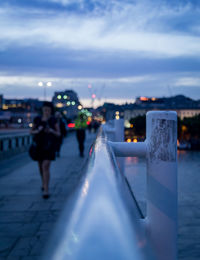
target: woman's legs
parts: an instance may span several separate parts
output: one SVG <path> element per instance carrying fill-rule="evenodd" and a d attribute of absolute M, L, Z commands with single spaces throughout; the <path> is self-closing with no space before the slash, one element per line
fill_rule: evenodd
<path fill-rule="evenodd" d="M 59 157 L 60 157 L 60 152 L 63 140 L 63 137 L 61 136 L 59 137 L 57 137 L 56 150 L 56 156 Z"/>
<path fill-rule="evenodd" d="M 77 138 L 79 146 L 79 148 L 80 156 L 83 157 L 84 153 L 84 148 L 85 134 L 85 130 L 81 129 L 78 129 L 76 133 L 77 133 Z"/>
<path fill-rule="evenodd" d="M 51 161 L 49 160 L 44 160 L 42 163 L 43 180 L 44 190 L 47 194 L 48 192 L 49 183 L 50 177 L 50 167 Z"/>
<path fill-rule="evenodd" d="M 43 176 L 43 172 L 42 165 L 43 161 L 38 161 L 38 165 L 41 178 L 42 184 L 42 189 L 44 186 Z"/>

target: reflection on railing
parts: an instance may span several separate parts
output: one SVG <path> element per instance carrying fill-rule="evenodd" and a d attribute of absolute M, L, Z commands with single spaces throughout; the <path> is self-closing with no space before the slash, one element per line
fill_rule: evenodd
<path fill-rule="evenodd" d="M 106 137 L 101 133 L 98 137 L 89 162 L 88 171 L 81 189 L 77 193 L 71 207 L 66 208 L 60 221 L 53 237 L 46 251 L 43 259 L 63 259 L 92 260 L 113 259 L 130 260 L 135 259 L 140 260 L 149 259 L 147 260 L 155 259 L 152 255 L 151 249 L 142 228 L 139 218 L 137 210 L 133 202 L 123 175 L 119 171 L 115 159 L 111 150 L 107 143 Z"/>
<path fill-rule="evenodd" d="M 86 196 L 88 192 L 89 184 L 88 180 L 85 180 L 84 187 L 83 185 L 82 192 L 82 196 Z"/>

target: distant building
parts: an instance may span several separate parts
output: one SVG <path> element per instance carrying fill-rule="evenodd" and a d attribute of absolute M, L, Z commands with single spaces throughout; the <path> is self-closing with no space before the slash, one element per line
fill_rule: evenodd
<path fill-rule="evenodd" d="M 145 115 L 149 111 L 159 110 L 166 111 L 176 111 L 178 116 L 182 119 L 185 117 L 192 117 L 200 114 L 200 100 L 196 101 L 182 95 L 177 95 L 177 96 L 166 98 L 144 97 L 138 97 L 135 103 L 130 104 L 118 105 L 105 103 L 103 106 L 98 108 L 99 112 L 103 115 L 106 121 L 112 119 L 116 118 L 117 112 L 120 118 L 124 117 L 125 125 L 129 125 L 129 120 L 136 117 Z"/>
<path fill-rule="evenodd" d="M 67 90 L 63 91 L 55 92 L 54 95 L 52 99 L 52 101 L 55 107 L 65 114 L 67 118 L 72 119 L 73 119 L 77 116 L 78 112 L 78 111 L 82 109 L 82 105 L 81 105 L 76 92 L 72 90 Z"/>
<path fill-rule="evenodd" d="M 4 95 L 0 95 L 0 105 L 2 110 L 7 111 L 14 110 L 12 111 L 19 110 L 25 110 L 31 112 L 31 111 L 35 112 L 40 110 L 42 106 L 43 102 L 37 99 L 6 99 L 2 96 Z"/>
<path fill-rule="evenodd" d="M 156 110 L 169 111 L 176 111 L 178 116 L 182 119 L 186 117 L 192 117 L 200 114 L 200 101 L 196 101 L 182 95 L 177 95 L 177 96 L 166 98 L 144 97 L 139 97 L 137 98 L 135 103 L 127 106 L 124 111 L 124 119 L 129 121 L 132 118 L 136 117 L 140 115 L 144 115 L 149 111 Z"/>
<path fill-rule="evenodd" d="M 129 121 L 132 117 L 133 118 L 140 116 L 147 115 L 145 114 L 149 111 L 148 110 L 143 108 L 137 107 L 130 107 L 127 109 L 125 109 L 124 114 L 124 119 L 125 121 Z"/>
<path fill-rule="evenodd" d="M 43 102 L 36 99 L 4 99 L 2 94 L 1 96 L 0 94 L 0 102 L 1 106 L 0 117 L 0 125 L 7 125 L 15 127 L 30 127 L 32 124 L 33 120 L 38 114 L 42 106 Z"/>
<path fill-rule="evenodd" d="M 103 119 L 106 121 L 114 119 L 117 117 L 118 119 L 118 117 L 123 118 L 124 114 L 123 110 L 124 112 L 123 106 L 114 104 L 112 103 L 104 103 L 104 105 L 96 109 L 97 112 L 103 116 Z"/>

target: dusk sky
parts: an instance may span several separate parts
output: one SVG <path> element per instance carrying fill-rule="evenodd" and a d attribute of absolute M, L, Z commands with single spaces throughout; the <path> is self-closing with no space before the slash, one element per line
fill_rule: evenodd
<path fill-rule="evenodd" d="M 50 99 L 55 91 L 70 89 L 75 90 L 84 104 L 89 104 L 90 94 L 94 91 L 99 101 L 131 102 L 138 96 L 153 96 L 157 97 L 183 94 L 194 99 L 200 99 L 200 1 L 196 0 L 89 0 L 1 0 L 0 5 L 0 92 L 7 98 L 20 98 L 29 97 L 42 99 L 44 89 L 37 84 L 41 81 L 45 82 L 52 81 L 52 86 L 47 88 L 47 94 Z M 92 84 L 92 91 L 88 89 L 88 84 Z"/>

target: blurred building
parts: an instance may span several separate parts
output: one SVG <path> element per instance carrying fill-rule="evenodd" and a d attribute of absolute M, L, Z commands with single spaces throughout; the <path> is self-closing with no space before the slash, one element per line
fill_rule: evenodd
<path fill-rule="evenodd" d="M 6 99 L 2 96 L 4 95 L 0 95 L 0 108 L 3 110 L 13 110 L 13 111 L 17 109 L 23 109 L 30 112 L 31 111 L 39 111 L 41 109 L 43 102 L 37 99 L 30 99 L 32 98 L 24 99 Z"/>
<path fill-rule="evenodd" d="M 183 95 L 177 95 L 177 96 L 166 98 L 144 97 L 139 97 L 137 98 L 135 103 L 127 106 L 124 111 L 124 119 L 128 121 L 132 118 L 139 116 L 145 115 L 148 111 L 158 110 L 167 111 L 176 111 L 178 116 L 182 119 L 186 117 L 192 117 L 200 114 L 200 100 L 196 101 Z"/>
<path fill-rule="evenodd" d="M 5 99 L 2 94 L 1 96 L 0 94 L 0 125 L 3 127 L 30 127 L 32 124 L 33 120 L 39 113 L 43 102 L 36 99 Z"/>
<path fill-rule="evenodd" d="M 120 117 L 125 119 L 125 125 L 130 125 L 129 120 L 136 117 L 145 115 L 149 111 L 160 110 L 165 111 L 176 111 L 178 116 L 182 119 L 185 117 L 192 117 L 200 114 L 200 100 L 196 101 L 190 98 L 186 97 L 182 95 L 177 95 L 177 96 L 165 98 L 145 97 L 138 97 L 135 103 L 130 104 L 118 105 L 114 104 L 106 103 L 101 107 L 98 108 L 98 110 L 104 117 L 105 121 L 112 119 Z"/>
<path fill-rule="evenodd" d="M 55 107 L 65 115 L 68 119 L 72 119 L 72 120 L 77 116 L 78 112 L 78 111 L 82 109 L 82 106 L 79 100 L 78 96 L 76 92 L 72 90 L 67 90 L 63 91 L 55 92 L 54 95 L 52 99 L 52 101 Z"/>

